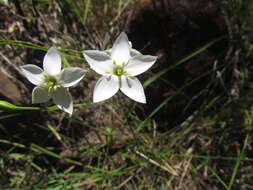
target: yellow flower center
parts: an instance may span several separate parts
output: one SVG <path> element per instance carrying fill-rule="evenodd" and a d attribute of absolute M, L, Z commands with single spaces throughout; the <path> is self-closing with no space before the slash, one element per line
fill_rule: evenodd
<path fill-rule="evenodd" d="M 57 78 L 55 77 L 46 75 L 45 77 L 45 81 L 44 83 L 48 88 L 48 92 L 50 93 L 54 90 L 60 87 L 61 87 L 61 85 L 57 83 Z"/>
<path fill-rule="evenodd" d="M 115 75 L 119 76 L 119 77 L 123 75 L 124 74 L 124 70 L 123 67 L 119 66 L 118 66 L 114 68 L 113 73 Z"/>

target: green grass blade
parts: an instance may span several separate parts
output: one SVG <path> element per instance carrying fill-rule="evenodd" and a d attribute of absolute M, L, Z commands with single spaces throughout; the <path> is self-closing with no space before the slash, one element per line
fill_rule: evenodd
<path fill-rule="evenodd" d="M 83 24 L 85 25 L 88 19 L 88 15 L 90 10 L 91 2 L 91 0 L 87 0 L 86 2 L 84 14 L 83 19 Z"/>
<path fill-rule="evenodd" d="M 0 40 L 0 45 L 6 45 L 19 46 L 21 47 L 34 49 L 43 51 L 47 51 L 49 48 L 50 47 L 40 45 L 33 43 L 24 41 L 12 40 Z M 69 52 L 81 54 L 82 52 L 82 50 L 76 50 L 64 48 L 57 48 L 59 51 L 64 52 Z M 85 59 L 79 56 L 71 55 L 66 53 L 62 53 L 63 56 L 67 56 L 67 57 L 83 60 Z"/>
<path fill-rule="evenodd" d="M 247 135 L 244 141 L 244 144 L 242 150 L 238 155 L 235 166 L 233 170 L 233 172 L 229 183 L 228 190 L 231 190 L 234 183 L 235 179 L 237 173 L 241 162 L 244 154 L 244 151 L 248 143 L 248 135 Z"/>
<path fill-rule="evenodd" d="M 213 169 L 209 167 L 209 169 L 212 173 L 217 179 L 224 187 L 226 190 L 228 190 L 229 187 L 228 186 L 221 178 Z"/>
<path fill-rule="evenodd" d="M 189 55 L 180 60 L 168 68 L 165 69 L 159 72 L 152 77 L 145 81 L 144 86 L 145 87 L 149 86 L 152 83 L 158 79 L 169 71 L 185 62 L 189 60 L 195 56 L 203 52 L 210 47 L 216 43 L 222 40 L 223 38 L 224 40 L 224 36 L 222 36 L 218 38 L 213 40 L 202 47 L 194 51 Z"/>
<path fill-rule="evenodd" d="M 11 113 L 9 114 L 5 114 L 7 115 L 0 116 L 0 120 L 6 119 L 14 117 L 21 115 L 21 113 Z M 1 111 L 0 113 L 1 113 L 5 111 Z"/>
<path fill-rule="evenodd" d="M 17 106 L 13 104 L 3 100 L 0 100 L 0 110 L 7 111 L 14 111 L 12 110 L 17 111 L 25 111 L 23 110 L 29 111 L 44 110 L 53 111 L 59 108 L 55 107 L 57 106 L 43 107 L 29 107 Z"/>
<path fill-rule="evenodd" d="M 48 48 L 44 46 L 35 44 L 30 42 L 21 41 L 17 40 L 0 40 L 0 45 L 8 45 L 19 46 L 27 48 L 37 49 L 38 50 L 47 51 Z"/>
<path fill-rule="evenodd" d="M 45 154 L 58 159 L 63 160 L 66 162 L 77 165 L 81 166 L 83 164 L 77 161 L 72 160 L 67 158 L 64 158 L 57 154 L 49 150 L 35 144 L 31 144 L 31 150 L 32 150 L 39 153 Z"/>
<path fill-rule="evenodd" d="M 18 143 L 9 141 L 4 139 L 0 139 L 0 143 L 13 145 L 13 146 L 21 148 L 26 148 L 25 145 Z"/>

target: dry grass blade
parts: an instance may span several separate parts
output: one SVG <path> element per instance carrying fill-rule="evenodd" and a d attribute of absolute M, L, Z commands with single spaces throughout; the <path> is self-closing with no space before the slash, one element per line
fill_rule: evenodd
<path fill-rule="evenodd" d="M 145 155 L 145 154 L 142 153 L 137 150 L 133 151 L 138 155 L 146 160 L 150 163 L 162 169 L 171 174 L 175 176 L 178 176 L 179 175 L 177 171 L 167 163 L 161 163 L 161 164 Z"/>

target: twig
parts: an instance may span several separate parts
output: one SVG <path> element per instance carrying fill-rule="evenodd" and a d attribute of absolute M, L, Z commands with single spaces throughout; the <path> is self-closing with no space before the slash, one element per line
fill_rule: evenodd
<path fill-rule="evenodd" d="M 144 154 L 140 152 L 137 150 L 135 150 L 135 153 L 141 157 L 145 159 L 152 164 L 159 167 L 164 170 L 175 176 L 178 176 L 178 174 L 167 162 L 165 167 L 165 165 L 162 165 L 154 160 L 148 157 Z"/>
<path fill-rule="evenodd" d="M 0 51 L 0 55 L 5 61 L 8 65 L 9 66 L 11 67 L 16 71 L 22 76 L 24 76 L 24 75 L 20 69 L 19 67 L 14 64 Z M 27 88 L 21 81 L 15 80 L 21 87 L 22 85 L 22 87 L 27 94 L 28 90 Z"/>
<path fill-rule="evenodd" d="M 0 51 L 0 55 L 6 62 L 10 67 L 14 68 L 17 72 L 23 76 L 23 74 L 19 68 L 14 64 Z"/>
<path fill-rule="evenodd" d="M 142 167 L 138 169 L 135 173 L 130 176 L 120 184 L 118 188 L 120 189 L 122 187 L 132 179 L 136 174 L 140 173 L 143 169 L 143 167 Z"/>

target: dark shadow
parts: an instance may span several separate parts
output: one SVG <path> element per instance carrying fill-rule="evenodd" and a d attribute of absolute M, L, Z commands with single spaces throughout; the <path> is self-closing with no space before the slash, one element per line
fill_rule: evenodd
<path fill-rule="evenodd" d="M 196 6 L 194 10 L 192 7 L 179 7 L 179 4 L 174 4 L 167 12 L 162 8 L 147 7 L 140 11 L 130 24 L 129 29 L 129 38 L 132 42 L 134 48 L 140 50 L 143 54 L 156 55 L 160 57 L 151 70 L 153 74 L 155 74 L 170 67 L 178 61 L 184 58 L 195 50 L 202 47 L 209 42 L 226 34 L 226 30 L 223 18 L 218 9 L 213 6 L 204 10 Z M 145 90 L 148 102 L 146 110 L 148 114 L 158 107 L 166 98 L 173 97 L 154 118 L 161 124 L 167 123 L 164 126 L 158 125 L 162 131 L 164 131 L 182 122 L 206 101 L 206 98 L 210 96 L 210 92 L 214 85 L 210 84 L 215 72 L 211 72 L 202 77 L 197 80 L 197 78 L 206 72 L 211 71 L 214 66 L 214 62 L 225 54 L 227 46 L 226 39 L 219 42 L 205 51 L 171 70 L 164 75 L 152 84 Z M 142 76 L 144 80 L 148 78 L 148 74 Z M 196 79 L 196 81 L 192 84 L 189 83 Z M 190 84 L 186 87 L 184 86 Z"/>

